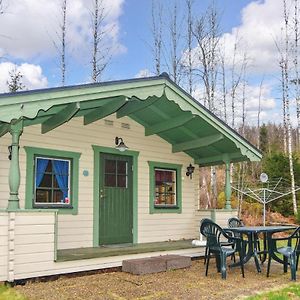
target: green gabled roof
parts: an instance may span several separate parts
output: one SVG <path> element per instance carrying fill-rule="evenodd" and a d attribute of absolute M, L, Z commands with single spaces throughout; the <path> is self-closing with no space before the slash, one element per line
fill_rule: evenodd
<path fill-rule="evenodd" d="M 235 162 L 248 160 L 253 161 L 259 161 L 262 156 L 261 152 L 198 102 L 173 82 L 165 74 L 161 76 L 108 82 L 20 92 L 0 95 L 0 136 L 8 132 L 11 124 L 23 119 L 23 126 L 29 126 L 35 124 L 41 124 L 43 134 L 76 117 L 83 116 L 85 126 L 115 112 L 118 118 L 128 116 L 145 127 L 145 136 L 156 134 L 171 144 L 173 152 L 183 151 L 192 157 L 196 163 L 202 166 L 221 164 L 225 161 Z"/>

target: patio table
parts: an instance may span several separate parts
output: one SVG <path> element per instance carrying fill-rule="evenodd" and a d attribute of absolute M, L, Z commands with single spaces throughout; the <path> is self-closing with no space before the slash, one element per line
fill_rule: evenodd
<path fill-rule="evenodd" d="M 230 231 L 234 233 L 239 233 L 242 237 L 242 235 L 246 235 L 248 239 L 247 244 L 248 245 L 246 253 L 243 260 L 244 264 L 248 262 L 252 257 L 254 258 L 257 271 L 260 273 L 261 269 L 258 258 L 259 255 L 263 254 L 262 264 L 266 259 L 267 254 L 271 255 L 274 260 L 282 263 L 281 259 L 277 257 L 270 247 L 267 247 L 267 241 L 270 236 L 274 233 L 286 231 L 295 229 L 295 226 L 244 226 L 242 227 L 238 227 L 226 228 L 226 231 Z M 259 234 L 263 234 L 264 249 L 260 252 L 258 249 Z M 235 263 L 230 266 L 235 266 L 239 265 L 239 263 Z"/>

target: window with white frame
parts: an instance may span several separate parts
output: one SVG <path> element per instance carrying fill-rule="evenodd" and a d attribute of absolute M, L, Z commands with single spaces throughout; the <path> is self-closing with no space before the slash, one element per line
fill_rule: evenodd
<path fill-rule="evenodd" d="M 149 206 L 149 210 L 150 214 L 157 213 L 181 213 L 182 209 L 182 180 L 181 175 L 182 165 L 162 162 L 148 161 L 149 169 Z"/>
<path fill-rule="evenodd" d="M 34 193 L 33 206 L 36 207 L 72 207 L 71 198 L 71 177 L 72 159 L 36 156 L 35 158 L 34 179 Z"/>
<path fill-rule="evenodd" d="M 177 178 L 176 170 L 159 168 L 154 168 L 155 186 L 155 194 L 154 207 L 172 207 L 177 205 L 176 192 L 176 176 Z"/>

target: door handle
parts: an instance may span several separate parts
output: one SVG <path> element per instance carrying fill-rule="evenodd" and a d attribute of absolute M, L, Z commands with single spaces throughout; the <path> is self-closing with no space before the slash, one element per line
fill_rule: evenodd
<path fill-rule="evenodd" d="M 100 199 L 106 198 L 105 197 L 105 195 L 103 190 L 100 190 Z"/>

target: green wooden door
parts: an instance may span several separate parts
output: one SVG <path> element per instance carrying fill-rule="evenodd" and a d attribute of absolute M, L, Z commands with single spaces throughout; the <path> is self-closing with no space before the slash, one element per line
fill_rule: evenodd
<path fill-rule="evenodd" d="M 127 243 L 133 243 L 133 201 L 132 192 L 133 188 L 132 171 L 132 157 L 128 156 L 109 154 L 100 154 L 100 164 L 99 207 L 99 245 Z"/>

